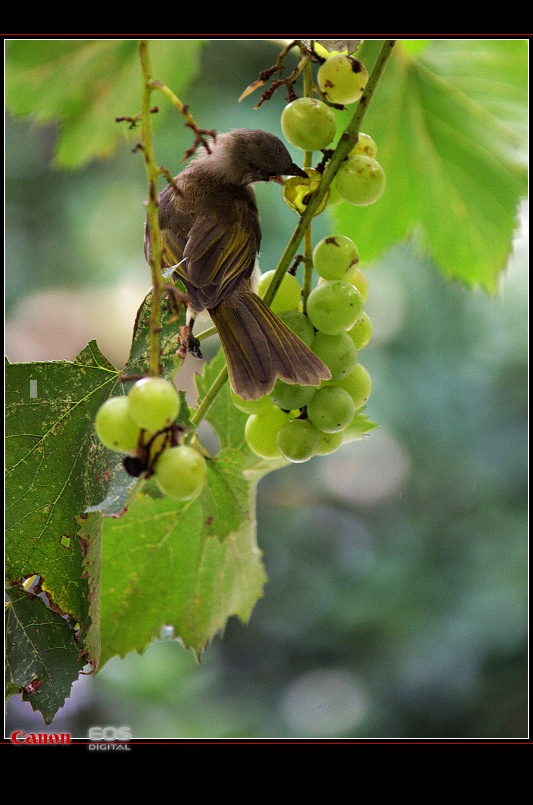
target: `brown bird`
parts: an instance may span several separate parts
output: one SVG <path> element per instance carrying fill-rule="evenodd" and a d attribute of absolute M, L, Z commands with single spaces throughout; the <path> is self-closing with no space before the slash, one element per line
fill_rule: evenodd
<path fill-rule="evenodd" d="M 158 195 L 159 223 L 162 241 L 163 267 L 175 267 L 175 275 L 185 284 L 192 313 L 191 332 L 195 314 L 207 309 L 216 326 L 226 358 L 230 383 L 235 392 L 244 399 L 257 399 L 271 392 L 277 377 L 294 384 L 318 386 L 322 380 L 331 378 L 330 370 L 270 309 L 255 292 L 256 262 L 261 240 L 261 228 L 253 183 L 271 180 L 284 175 L 308 176 L 292 160 L 287 148 L 275 135 L 259 130 L 238 129 L 217 136 L 210 153 L 202 153 L 174 179 L 177 190 L 170 184 Z M 150 243 L 145 235 L 145 254 L 149 259 Z M 195 339 L 191 338 L 189 348 L 194 352 Z"/>

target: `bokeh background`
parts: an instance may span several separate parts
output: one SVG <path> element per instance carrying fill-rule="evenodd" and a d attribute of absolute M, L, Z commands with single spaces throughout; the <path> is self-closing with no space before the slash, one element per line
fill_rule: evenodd
<path fill-rule="evenodd" d="M 400 244 L 365 270 L 371 286 L 367 308 L 375 336 L 360 358 L 374 379 L 367 414 L 381 426 L 368 437 L 329 456 L 273 473 L 260 482 L 258 493 L 258 536 L 269 580 L 247 626 L 232 618 L 223 634 L 205 651 L 200 663 L 175 640 L 158 640 L 143 654 L 110 661 L 96 677 L 81 677 L 48 731 L 67 731 L 82 739 L 92 725 L 128 725 L 136 739 L 311 738 L 519 738 L 527 736 L 527 680 L 528 208 L 523 205 L 513 253 L 495 298 L 445 281 L 436 268 L 407 244 Z M 115 158 L 70 174 L 50 166 L 57 130 L 8 118 L 5 131 L 6 267 L 6 353 L 11 361 L 71 359 L 93 338 L 116 366 L 126 360 L 136 310 L 150 286 L 142 249 L 145 188 L 144 166 L 127 135 Z M 254 112 L 255 98 L 237 103 L 243 88 L 276 60 L 277 50 L 265 40 L 212 40 L 203 51 L 201 69 L 186 98 L 199 124 L 222 131 L 234 127 L 261 127 L 280 135 L 281 94 Z M 297 221 L 273 185 L 257 186 L 264 236 L 261 257 L 262 270 L 274 268 Z M 157 129 L 156 156 L 174 173 L 191 138 L 177 114 Z M 12 696 L 7 705 L 7 728 L 47 731 L 40 715 Z M 179 382 L 194 397 L 192 377 L 199 365 L 189 358 Z M 332 232 L 327 212 L 313 223 L 314 241 Z M 123 108 L 116 114 L 135 114 L 136 109 Z"/>

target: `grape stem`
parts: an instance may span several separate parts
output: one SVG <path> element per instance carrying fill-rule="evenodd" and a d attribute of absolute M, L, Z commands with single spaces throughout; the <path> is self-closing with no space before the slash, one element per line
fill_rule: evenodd
<path fill-rule="evenodd" d="M 206 394 L 191 417 L 191 423 L 197 428 L 200 424 L 226 382 L 228 377 L 228 371 L 227 366 L 224 366 L 206 393 Z"/>

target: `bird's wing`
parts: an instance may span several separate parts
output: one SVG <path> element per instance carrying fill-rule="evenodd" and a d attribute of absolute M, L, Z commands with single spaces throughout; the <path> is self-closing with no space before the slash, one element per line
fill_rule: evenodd
<path fill-rule="evenodd" d="M 237 223 L 229 225 L 213 219 L 201 217 L 195 222 L 189 232 L 183 255 L 185 262 L 183 266 L 186 273 L 186 282 L 197 290 L 205 307 L 212 307 L 220 301 L 230 295 L 241 281 L 250 276 L 253 270 L 258 246 L 257 241 L 242 227 Z"/>

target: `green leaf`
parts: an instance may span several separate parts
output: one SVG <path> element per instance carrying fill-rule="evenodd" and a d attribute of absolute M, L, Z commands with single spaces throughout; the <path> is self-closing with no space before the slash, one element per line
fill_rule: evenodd
<path fill-rule="evenodd" d="M 343 443 L 355 441 L 362 438 L 379 426 L 372 421 L 365 415 L 360 412 L 355 415 L 353 420 L 343 433 Z"/>
<path fill-rule="evenodd" d="M 232 516 L 234 527 L 223 542 L 209 535 L 216 526 L 230 528 L 218 519 L 230 509 L 223 506 L 222 499 L 213 508 L 211 498 L 218 493 L 211 490 L 190 503 L 179 505 L 167 498 L 156 499 L 141 493 L 133 503 L 125 517 L 119 520 L 106 520 L 104 526 L 101 613 L 102 663 L 117 654 L 122 656 L 133 650 L 142 652 L 153 638 L 158 637 L 163 626 L 172 626 L 177 637 L 198 654 L 215 635 L 223 629 L 229 617 L 235 614 L 245 622 L 262 592 L 265 576 L 255 532 L 255 484 L 249 483 L 247 490 L 246 510 Z M 227 470 L 219 467 L 210 471 L 223 475 Z"/>
<path fill-rule="evenodd" d="M 117 372 L 92 342 L 72 363 L 67 361 L 29 364 L 11 364 L 6 367 L 6 570 L 8 580 L 13 583 L 37 573 L 43 578 L 43 585 L 56 607 L 80 623 L 84 632 L 89 624 L 87 604 L 89 584 L 82 576 L 82 548 L 76 536 L 78 529 L 76 518 L 88 506 L 97 502 L 104 492 L 107 474 L 116 473 L 116 462 L 96 440 L 93 423 L 95 412 L 117 383 Z"/>
<path fill-rule="evenodd" d="M 472 43 L 468 41 L 444 40 L 424 49 L 421 59 L 416 61 L 399 43 L 388 65 L 362 127 L 378 144 L 378 159 L 387 175 L 387 188 L 379 201 L 369 207 L 359 208 L 344 203 L 332 209 L 337 230 L 354 238 L 364 262 L 374 261 L 394 244 L 410 236 L 415 237 L 425 252 L 430 255 L 447 277 L 494 292 L 511 251 L 519 202 L 527 193 L 526 149 L 518 119 L 522 114 L 522 125 L 527 105 L 527 47 L 520 41 Z"/>
<path fill-rule="evenodd" d="M 76 632 L 71 624 L 44 603 L 39 597 L 27 594 L 16 586 L 7 590 L 10 600 L 6 608 L 6 681 L 9 694 L 21 693 L 24 700 L 29 701 L 34 711 L 40 711 L 46 723 L 51 723 L 58 709 L 62 707 L 69 694 L 72 683 L 78 676 L 84 665 L 76 638 Z"/>
<path fill-rule="evenodd" d="M 114 153 L 124 134 L 124 123 L 116 123 L 116 117 L 136 115 L 140 111 L 142 81 L 136 40 L 22 40 L 9 40 L 6 50 L 6 106 L 14 116 L 32 118 L 39 122 L 60 122 L 55 163 L 62 168 L 79 168 L 94 158 L 107 158 Z M 151 40 L 150 49 L 154 77 L 171 86 L 177 94 L 184 91 L 197 70 L 199 53 L 202 42 L 198 40 Z M 168 103 L 160 105 L 163 113 L 169 110 Z"/>

